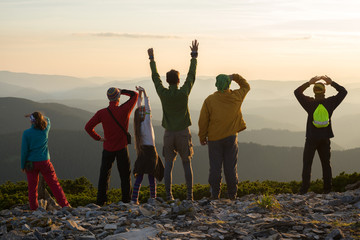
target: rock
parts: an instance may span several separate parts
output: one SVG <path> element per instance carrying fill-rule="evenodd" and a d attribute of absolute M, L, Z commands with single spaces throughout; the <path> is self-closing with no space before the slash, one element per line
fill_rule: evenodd
<path fill-rule="evenodd" d="M 22 227 L 22 230 L 26 231 L 30 231 L 31 229 L 29 225 L 28 224 L 24 224 Z"/>
<path fill-rule="evenodd" d="M 66 220 L 65 222 L 67 226 L 73 230 L 81 231 L 85 231 L 87 230 L 77 224 L 75 221 L 71 220 Z"/>
<path fill-rule="evenodd" d="M 108 236 L 103 240 L 116 240 L 120 239 L 135 240 L 147 240 L 149 236 L 150 237 L 155 237 L 159 232 L 159 230 L 155 228 L 151 227 L 147 227 L 142 229 L 138 229 L 130 230 L 129 232 L 117 234 L 109 236 Z"/>
<path fill-rule="evenodd" d="M 334 229 L 330 234 L 326 236 L 325 240 L 330 240 L 343 239 L 345 237 L 343 233 L 340 229 Z"/>
<path fill-rule="evenodd" d="M 355 202 L 354 206 L 359 209 L 360 209 L 360 201 L 356 203 Z"/>
<path fill-rule="evenodd" d="M 146 208 L 139 206 L 139 209 L 142 214 L 147 217 L 154 215 L 154 213 L 153 212 L 146 209 Z"/>
<path fill-rule="evenodd" d="M 107 224 L 104 226 L 104 230 L 116 230 L 117 229 L 117 225 L 115 224 Z"/>
<path fill-rule="evenodd" d="M 0 236 L 6 234 L 7 233 L 7 229 L 6 225 L 1 225 L 0 228 Z"/>
<path fill-rule="evenodd" d="M 181 201 L 177 199 L 171 202 L 166 202 L 156 199 L 149 199 L 147 203 L 138 205 L 133 205 L 121 202 L 108 205 L 101 207 L 95 204 L 89 204 L 84 207 L 68 208 L 49 210 L 49 201 L 47 210 L 42 207 L 34 211 L 30 211 L 27 204 L 10 209 L 0 211 L 0 240 L 11 239 L 44 240 L 53 239 L 59 240 L 66 239 L 80 240 L 107 239 L 150 239 L 154 240 L 167 239 L 260 239 L 267 240 L 290 239 L 351 239 L 356 237 L 347 226 L 357 226 L 360 209 L 360 189 L 340 193 L 320 194 L 308 193 L 304 195 L 290 194 L 280 194 L 275 197 L 282 207 L 274 211 L 258 207 L 253 201 L 259 197 L 253 194 L 232 201 L 221 199 L 215 201 L 206 198 L 196 201 Z M 346 226 L 338 229 L 333 230 L 333 226 Z"/>
<path fill-rule="evenodd" d="M 80 236 L 76 239 L 79 240 L 96 240 L 96 237 L 93 235 L 83 235 L 85 236 Z"/>
<path fill-rule="evenodd" d="M 353 184 L 350 184 L 345 187 L 346 190 L 354 190 L 360 188 L 360 181 L 357 182 Z"/>

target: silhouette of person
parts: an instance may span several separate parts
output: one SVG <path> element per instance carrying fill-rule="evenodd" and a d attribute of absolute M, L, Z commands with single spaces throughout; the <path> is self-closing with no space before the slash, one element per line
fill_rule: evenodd
<path fill-rule="evenodd" d="M 135 162 L 133 172 L 136 178 L 133 189 L 132 199 L 132 203 L 139 204 L 138 200 L 139 192 L 143 178 L 144 174 L 148 174 L 149 186 L 150 194 L 150 198 L 156 198 L 156 182 L 155 178 L 161 181 L 163 177 L 164 172 L 164 168 L 161 160 L 157 152 L 155 145 L 155 136 L 152 123 L 151 109 L 150 104 L 148 97 L 144 88 L 139 86 L 135 88 L 139 91 L 137 107 L 134 114 L 134 123 L 135 143 L 135 147 L 137 155 L 137 158 Z M 158 164 L 161 164 L 161 171 L 157 171 L 159 168 Z M 142 94 L 144 97 L 144 105 L 141 104 L 143 99 Z"/>
<path fill-rule="evenodd" d="M 95 140 L 103 142 L 102 160 L 98 185 L 97 204 L 101 206 L 107 202 L 107 191 L 109 187 L 111 171 L 112 166 L 115 160 L 117 161 L 117 168 L 120 175 L 121 182 L 122 200 L 125 203 L 130 202 L 131 192 L 131 169 L 128 148 L 127 133 L 130 115 L 136 103 L 138 97 L 138 93 L 134 91 L 110 87 L 107 92 L 107 96 L 109 100 L 109 106 L 98 111 L 96 113 L 87 123 L 85 127 L 86 132 Z M 101 122 L 104 132 L 104 137 L 102 137 L 93 129 Z M 130 97 L 126 102 L 119 106 L 120 96 L 125 95 Z"/>
<path fill-rule="evenodd" d="M 188 74 L 186 80 L 183 85 L 179 88 L 179 72 L 175 70 L 170 70 L 166 75 L 166 80 L 169 85 L 168 89 L 164 87 L 157 71 L 156 64 L 154 60 L 154 53 L 152 48 L 148 49 L 148 53 L 150 61 L 150 66 L 152 74 L 152 79 L 154 83 L 157 93 L 160 98 L 163 112 L 162 125 L 165 129 L 164 138 L 163 155 L 165 159 L 165 168 L 164 177 L 167 200 L 173 200 L 172 189 L 172 175 L 173 165 L 178 153 L 182 160 L 187 188 L 187 199 L 192 200 L 193 198 L 193 176 L 191 162 L 193 154 L 193 148 L 191 134 L 189 127 L 191 124 L 191 120 L 188 105 L 188 98 L 195 81 L 198 51 L 198 43 L 195 39 L 190 47 L 191 51 L 191 62 Z"/>
<path fill-rule="evenodd" d="M 242 117 L 241 106 L 245 97 L 250 90 L 250 86 L 244 78 L 238 74 L 229 75 L 221 74 L 216 77 L 216 83 L 217 91 L 206 98 L 202 106 L 198 123 L 199 127 L 199 137 L 201 145 L 208 145 L 208 149 L 210 168 L 208 181 L 210 185 L 211 199 L 219 199 L 221 182 L 222 167 L 224 167 L 224 174 L 227 185 L 228 197 L 232 200 L 236 198 L 237 192 L 238 177 L 237 172 L 238 147 L 237 134 L 246 128 L 246 124 Z M 233 90 L 229 89 L 232 80 L 240 86 L 240 89 Z"/>
<path fill-rule="evenodd" d="M 347 94 L 346 89 L 335 82 L 330 77 L 326 76 L 316 76 L 312 78 L 307 82 L 298 87 L 294 92 L 296 98 L 308 114 L 306 129 L 306 138 L 303 155 L 302 184 L 299 193 L 304 194 L 307 192 L 310 186 L 311 170 L 313 159 L 316 151 L 318 152 L 322 166 L 323 180 L 323 192 L 328 194 L 331 190 L 332 172 L 330 161 L 331 154 L 330 151 L 330 138 L 334 137 L 331 118 L 333 112 L 343 100 Z M 322 104 L 327 110 L 329 118 L 329 126 L 318 128 L 313 124 L 314 118 L 313 114 L 319 104 Z M 335 96 L 325 98 L 325 85 L 319 80 L 325 80 L 326 85 L 330 85 L 335 88 L 338 92 Z M 305 96 L 303 93 L 311 84 L 315 85 L 313 87 L 314 97 Z"/>
<path fill-rule="evenodd" d="M 33 112 L 35 113 L 25 115 L 25 117 L 30 117 L 31 127 L 23 132 L 21 150 L 21 168 L 23 172 L 26 172 L 28 183 L 28 193 L 30 209 L 35 210 L 39 207 L 38 200 L 38 194 L 39 172 L 43 175 L 44 179 L 50 188 L 60 207 L 70 206 L 67 200 L 62 188 L 59 183 L 55 170 L 50 160 L 50 156 L 48 146 L 48 134 L 50 130 L 50 119 L 39 112 Z"/>

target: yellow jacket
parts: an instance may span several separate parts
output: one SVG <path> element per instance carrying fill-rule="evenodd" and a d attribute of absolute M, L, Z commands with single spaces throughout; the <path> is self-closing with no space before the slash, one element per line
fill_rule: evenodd
<path fill-rule="evenodd" d="M 209 141 L 214 141 L 222 139 L 235 134 L 245 129 L 246 129 L 246 124 L 242 117 L 241 108 L 242 103 L 246 95 L 250 89 L 250 86 L 246 80 L 238 74 L 234 74 L 234 81 L 239 84 L 240 88 L 235 90 L 231 90 L 217 91 L 206 98 L 203 104 L 198 122 L 199 128 L 199 134 L 200 142 Z"/>

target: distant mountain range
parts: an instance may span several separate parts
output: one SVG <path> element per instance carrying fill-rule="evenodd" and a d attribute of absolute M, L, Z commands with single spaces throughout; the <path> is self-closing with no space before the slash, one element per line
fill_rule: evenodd
<path fill-rule="evenodd" d="M 107 106 L 106 92 L 109 87 L 113 86 L 126 89 L 135 89 L 135 85 L 141 85 L 147 90 L 153 110 L 153 120 L 161 121 L 162 113 L 160 101 L 156 93 L 150 77 L 138 78 L 125 81 L 116 81 L 110 78 L 107 84 L 99 84 L 105 79 L 93 78 L 84 79 L 64 76 L 18 73 L 14 73 L 6 71 L 0 71 L 0 97 L 11 97 L 24 98 L 38 102 L 64 104 L 71 107 L 88 111 L 92 113 L 103 107 Z M 288 130 L 292 132 L 305 132 L 306 114 L 294 97 L 293 90 L 306 81 L 282 81 L 250 80 L 251 89 L 244 102 L 242 108 L 243 114 L 249 130 L 273 129 L 278 130 Z M 347 83 L 343 84 L 349 92 L 343 103 L 335 111 L 332 119 L 335 136 L 334 140 L 338 145 L 337 149 L 347 149 L 360 147 L 360 127 L 353 123 L 360 115 L 360 83 Z M 202 104 L 205 98 L 216 90 L 215 85 L 215 77 L 198 76 L 189 98 L 189 104 L 193 124 L 191 128 L 193 132 L 198 132 L 197 122 Z M 327 96 L 335 94 L 334 88 L 327 87 Z M 310 87 L 304 94 L 312 95 Z M 260 143 L 271 145 L 273 141 Z M 163 76 L 164 86 L 168 86 Z M 185 77 L 181 75 L 181 84 Z M 237 84 L 233 83 L 231 87 L 235 88 Z M 122 97 L 122 101 L 126 101 L 127 97 Z"/>
<path fill-rule="evenodd" d="M 41 103 L 24 99 L 8 98 L 0 98 L 0 108 L 4 114 L 0 114 L 0 165 L 0 183 L 10 180 L 14 181 L 25 180 L 25 176 L 20 170 L 20 149 L 22 132 L 30 126 L 29 121 L 23 117 L 24 114 L 38 110 L 43 112 L 52 119 L 52 127 L 49 136 L 49 145 L 51 158 L 60 179 L 72 179 L 82 176 L 87 177 L 96 187 L 100 167 L 102 146 L 100 142 L 94 141 L 83 129 L 85 124 L 94 113 L 56 103 Z M 285 130 L 263 129 L 261 130 L 247 130 L 239 134 L 239 159 L 238 168 L 240 180 L 272 180 L 283 181 L 300 180 L 301 173 L 304 132 L 293 132 Z M 343 171 L 350 173 L 360 170 L 360 163 L 358 159 L 360 148 L 332 152 L 332 162 L 334 176 Z M 199 146 L 197 132 L 192 131 L 195 153 L 193 161 L 194 183 L 207 183 L 208 171 L 208 155 L 206 146 Z M 160 155 L 162 152 L 162 139 L 164 130 L 158 121 L 154 121 L 154 126 L 156 138 L 156 145 Z M 181 161 L 178 156 L 174 169 L 173 178 L 173 183 L 183 183 L 184 179 Z M 316 156 L 313 169 L 313 178 L 321 178 L 321 167 Z M 119 187 L 119 178 L 116 168 L 113 168 L 112 181 L 112 186 Z M 135 160 L 134 145 L 129 145 L 129 149 L 131 160 Z M 96 129 L 101 132 L 101 125 Z M 133 132 L 132 123 L 129 130 Z"/>
<path fill-rule="evenodd" d="M 135 89 L 136 85 L 143 86 L 149 95 L 153 112 L 153 121 L 158 152 L 162 153 L 162 141 L 164 130 L 161 126 L 162 111 L 160 102 L 150 77 L 133 79 L 128 81 L 114 81 L 114 79 L 105 84 L 98 84 L 96 78 L 84 79 L 64 76 L 18 73 L 0 71 L 0 182 L 25 180 L 25 176 L 20 170 L 20 149 L 22 132 L 30 126 L 24 114 L 39 110 L 51 118 L 52 125 L 49 142 L 51 158 L 60 179 L 72 179 L 85 175 L 96 187 L 99 173 L 102 147 L 100 143 L 95 141 L 83 130 L 86 123 L 97 110 L 107 106 L 106 92 L 109 87 L 113 86 L 125 89 Z M 282 181 L 301 180 L 302 154 L 305 137 L 306 114 L 294 97 L 293 90 L 304 82 L 255 80 L 249 81 L 251 89 L 242 106 L 243 113 L 248 129 L 239 134 L 239 156 L 238 171 L 240 180 L 273 180 Z M 355 123 L 360 116 L 360 83 L 344 84 L 348 91 L 348 95 L 333 115 L 333 129 L 336 137 L 332 141 L 332 158 L 333 174 L 336 175 L 343 171 L 351 173 L 360 169 L 358 158 L 360 151 L 360 127 Z M 195 152 L 193 163 L 194 183 L 207 183 L 208 171 L 208 158 L 207 147 L 200 146 L 197 135 L 198 131 L 197 123 L 202 103 L 207 96 L 215 91 L 215 77 L 198 76 L 189 99 L 189 105 L 193 124 L 191 128 Z M 179 156 L 174 167 L 173 183 L 184 183 L 184 175 Z M 312 173 L 313 178 L 321 178 L 321 166 L 316 155 Z M 112 185 L 119 188 L 119 177 L 115 167 L 112 176 Z M 129 145 L 130 158 L 134 161 L 135 155 L 133 145 Z M 327 96 L 335 94 L 333 88 L 327 87 Z M 311 88 L 304 93 L 311 96 Z M 132 121 L 128 131 L 133 132 Z M 97 131 L 102 132 L 102 127 L 98 126 Z M 123 103 L 128 97 L 121 97 Z M 185 76 L 181 76 L 181 84 Z M 237 87 L 233 83 L 232 88 Z"/>

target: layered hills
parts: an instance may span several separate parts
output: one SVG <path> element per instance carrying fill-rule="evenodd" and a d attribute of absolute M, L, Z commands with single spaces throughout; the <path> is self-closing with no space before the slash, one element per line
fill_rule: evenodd
<path fill-rule="evenodd" d="M 20 152 L 22 131 L 31 126 L 23 114 L 38 110 L 43 112 L 51 119 L 52 125 L 49 136 L 49 145 L 51 158 L 60 179 L 72 179 L 85 176 L 96 186 L 100 167 L 102 147 L 101 143 L 93 140 L 84 130 L 85 123 L 92 117 L 93 113 L 83 110 L 56 103 L 41 103 L 25 99 L 5 97 L 0 99 L 0 108 L 4 114 L 0 115 L 1 126 L 0 131 L 0 176 L 0 184 L 8 180 L 13 181 L 25 180 L 25 176 L 20 170 Z M 300 176 L 302 164 L 302 152 L 303 132 L 293 132 L 286 130 L 263 129 L 261 130 L 247 130 L 239 134 L 239 153 L 238 172 L 240 180 L 270 180 L 283 181 L 300 180 Z M 360 152 L 360 147 L 355 149 L 332 151 L 332 158 L 333 174 L 336 175 L 343 171 L 351 173 L 360 169 L 360 162 L 356 160 Z M 193 162 L 194 182 L 206 184 L 208 175 L 208 158 L 207 147 L 200 146 L 196 132 L 193 131 L 194 155 Z M 162 153 L 162 137 L 164 131 L 159 121 L 153 121 L 156 138 L 156 145 L 159 153 Z M 181 161 L 178 156 L 173 173 L 173 183 L 183 183 L 184 179 Z M 321 166 L 316 156 L 314 161 L 313 172 L 313 178 L 321 178 Z M 119 178 L 116 168 L 113 168 L 112 181 L 112 186 L 119 187 Z M 129 145 L 130 157 L 133 165 L 135 158 L 135 153 L 133 145 Z M 96 130 L 101 133 L 102 129 L 99 125 Z M 132 132 L 132 123 L 128 129 Z"/>

